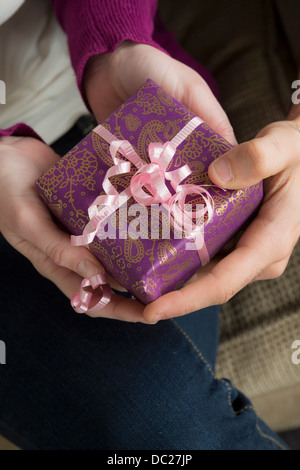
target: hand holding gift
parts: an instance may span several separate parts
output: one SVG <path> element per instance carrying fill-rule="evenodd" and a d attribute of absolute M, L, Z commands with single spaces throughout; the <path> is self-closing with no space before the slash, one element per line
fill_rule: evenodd
<path fill-rule="evenodd" d="M 70 299 L 79 288 L 83 277 L 91 277 L 98 273 L 103 273 L 104 269 L 99 261 L 86 247 L 73 247 L 70 243 L 70 236 L 58 227 L 36 190 L 34 183 L 40 174 L 58 161 L 59 157 L 50 147 L 36 139 L 28 137 L 0 137 L 0 164 L 1 168 L 0 189 L 0 230 L 7 241 L 33 264 L 40 274 L 52 281 Z M 138 302 L 115 295 L 106 310 L 104 315 L 128 321 L 143 321 L 142 312 L 144 307 Z"/>
<path fill-rule="evenodd" d="M 299 105 L 295 105 L 286 121 L 273 123 L 264 128 L 252 141 L 241 144 L 228 152 L 211 165 L 209 169 L 209 176 L 214 183 L 225 188 L 244 188 L 264 179 L 264 200 L 257 216 L 239 240 L 234 250 L 220 261 L 215 260 L 198 272 L 195 281 L 178 291 L 167 294 L 146 307 L 144 317 L 150 321 L 182 315 L 210 305 L 223 304 L 249 283 L 258 280 L 277 278 L 283 273 L 300 234 L 299 202 L 300 198 L 300 112 Z"/>
<path fill-rule="evenodd" d="M 216 158 L 231 148 L 230 144 L 193 113 L 151 80 L 142 87 L 61 159 L 57 164 L 38 179 L 37 186 L 47 204 L 58 218 L 73 235 L 72 240 L 79 245 L 89 245 L 90 249 L 102 262 L 107 272 L 145 305 L 165 293 L 181 287 L 195 272 L 198 267 L 206 264 L 239 229 L 260 203 L 262 195 L 261 183 L 243 191 L 225 191 L 212 184 L 207 175 L 208 166 Z M 102 276 L 84 280 L 81 290 L 71 302 L 78 312 L 96 313 L 110 304 L 110 292 Z M 196 212 L 204 217 L 194 231 L 191 220 L 186 235 L 194 239 L 196 248 L 188 249 L 186 236 L 179 236 L 175 231 L 181 224 L 180 216 L 188 216 L 184 207 L 185 202 L 205 206 Z M 99 285 L 103 287 L 103 297 L 90 308 L 90 294 L 86 290 L 87 286 L 96 289 Z M 166 237 L 161 234 L 153 237 L 153 227 L 163 225 L 167 218 L 171 219 L 172 229 Z M 131 235 L 135 202 L 142 205 L 138 208 L 140 230 L 137 237 Z M 152 211 L 155 204 L 160 204 L 167 209 L 167 214 Z M 103 223 L 108 224 L 109 233 L 103 229 Z M 117 225 L 117 233 L 112 232 Z"/>
<path fill-rule="evenodd" d="M 88 276 L 94 274 L 102 269 L 98 260 L 85 248 L 75 248 L 70 245 L 69 235 L 61 230 L 53 220 L 49 212 L 41 200 L 34 186 L 34 182 L 41 173 L 58 161 L 59 157 L 51 148 L 39 140 L 31 137 L 0 137 L 0 155 L 1 177 L 0 186 L 1 232 L 8 242 L 28 259 L 42 275 L 54 282 L 70 298 L 75 289 L 79 286 L 82 276 Z"/>
<path fill-rule="evenodd" d="M 244 188 L 265 178 L 264 189 L 265 197 L 259 214 L 246 231 L 232 253 L 219 262 L 215 260 L 196 274 L 197 281 L 188 285 L 179 291 L 167 294 L 147 306 L 144 315 L 148 321 L 182 315 L 213 304 L 223 304 L 246 285 L 254 280 L 274 278 L 282 274 L 299 236 L 299 183 L 300 173 L 299 164 L 300 144 L 299 121 L 299 106 L 295 105 L 291 114 L 286 122 L 273 124 L 262 130 L 253 141 L 241 145 L 230 151 L 228 155 L 233 161 L 231 170 L 235 176 L 234 180 L 227 182 L 219 178 L 213 168 L 209 168 L 209 175 L 213 183 L 226 188 Z M 211 115 L 205 113 L 209 113 L 211 95 L 205 110 L 201 108 L 202 102 L 198 102 L 197 98 L 204 95 L 192 91 L 200 88 L 200 81 L 196 87 L 189 76 L 187 80 L 177 81 L 178 71 L 169 74 L 170 64 L 163 64 L 164 78 L 152 75 L 160 72 L 161 67 L 150 66 L 143 78 L 151 76 L 171 94 L 189 107 L 230 142 L 234 144 L 234 137 L 227 119 L 223 118 L 222 113 L 213 105 Z M 106 70 L 102 72 L 100 61 L 94 68 L 95 74 L 90 83 L 90 89 L 86 91 L 93 109 L 99 108 L 99 120 L 107 116 L 102 114 L 100 102 L 106 102 L 105 94 L 97 100 L 95 91 L 102 87 L 97 86 L 97 72 L 100 76 L 118 76 L 117 68 L 106 62 Z M 135 90 L 129 88 L 131 84 L 136 87 L 140 86 L 131 76 L 126 87 L 122 85 L 114 103 L 117 106 Z M 124 47 L 117 62 L 129 60 Z M 247 175 L 246 178 L 237 170 L 241 160 Z M 142 54 L 143 45 L 140 45 L 141 53 L 138 60 L 147 62 L 146 55 Z M 184 97 L 175 93 L 184 89 L 187 91 Z M 124 67 L 127 77 L 131 70 Z M 113 83 L 120 83 L 121 78 L 116 78 Z M 175 78 L 176 82 L 172 86 L 171 81 Z M 106 111 L 112 111 L 110 105 Z M 132 54 L 130 61 L 135 61 Z M 210 93 L 203 93 L 209 97 Z M 252 167 L 252 176 L 249 171 Z M 194 84 L 188 89 L 190 83 Z M 216 116 L 216 121 L 211 120 Z"/>
<path fill-rule="evenodd" d="M 203 120 L 213 129 L 233 145 L 236 143 L 232 127 L 225 112 L 205 81 L 196 71 L 184 64 L 172 58 L 163 52 L 151 46 L 142 44 L 136 44 L 126 40 L 111 54 L 104 54 L 93 57 L 87 65 L 84 77 L 83 88 L 89 104 L 99 123 L 103 121 L 142 86 L 149 77 L 170 95 L 180 102 Z"/>

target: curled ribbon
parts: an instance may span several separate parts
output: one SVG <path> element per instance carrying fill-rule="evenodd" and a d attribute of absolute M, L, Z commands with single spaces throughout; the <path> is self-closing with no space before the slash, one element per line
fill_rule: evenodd
<path fill-rule="evenodd" d="M 140 204 L 147 206 L 161 203 L 172 216 L 173 226 L 182 229 L 182 221 L 184 217 L 185 233 L 194 241 L 202 266 L 208 263 L 210 258 L 205 244 L 202 229 L 212 219 L 214 208 L 214 202 L 208 191 L 202 187 L 194 184 L 180 184 L 191 172 L 189 166 L 185 165 L 178 169 L 171 171 L 166 170 L 174 155 L 178 146 L 184 141 L 189 134 L 203 122 L 200 118 L 195 117 L 184 126 L 171 141 L 164 143 L 150 143 L 148 150 L 150 163 L 145 163 L 137 154 L 129 142 L 125 140 L 117 140 L 113 134 L 100 124 L 93 131 L 110 144 L 110 152 L 114 165 L 107 170 L 102 186 L 106 194 L 97 197 L 89 208 L 88 213 L 90 220 L 85 227 L 82 235 L 78 236 L 71 235 L 71 244 L 76 245 L 88 245 L 93 241 L 102 223 L 113 213 L 132 197 Z M 101 274 L 82 281 L 80 291 L 73 297 L 71 304 L 76 311 L 81 312 L 101 310 L 108 304 L 111 298 L 110 286 L 105 282 L 105 275 Z M 119 193 L 109 181 L 110 177 L 130 172 L 131 163 L 138 169 L 131 179 L 129 187 Z M 190 194 L 200 194 L 205 204 L 203 208 L 190 215 L 184 208 L 186 197 Z M 92 294 L 86 291 L 86 287 L 102 287 L 102 298 L 89 310 L 89 304 L 92 298 Z M 194 228 L 193 217 L 203 217 L 207 216 L 205 223 Z M 166 184 L 167 179 L 176 193 L 171 194 Z M 128 161 L 123 161 L 115 156 L 119 151 Z M 143 188 L 147 189 L 147 193 Z"/>
<path fill-rule="evenodd" d="M 110 286 L 106 283 L 105 274 L 97 274 L 89 279 L 83 279 L 81 283 L 80 291 L 73 296 L 71 303 L 72 307 L 79 313 L 84 313 L 88 311 L 90 312 L 99 311 L 107 305 L 111 298 L 111 291 Z M 102 295 L 99 301 L 91 308 L 89 306 L 92 299 L 93 295 L 92 293 L 85 290 L 85 289 L 91 286 L 93 290 L 101 286 L 102 290 Z"/>

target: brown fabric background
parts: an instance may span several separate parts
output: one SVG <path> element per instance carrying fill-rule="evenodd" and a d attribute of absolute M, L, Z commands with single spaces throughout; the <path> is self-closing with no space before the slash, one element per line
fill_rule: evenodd
<path fill-rule="evenodd" d="M 217 80 L 221 95 L 222 104 L 230 119 L 239 142 L 253 138 L 260 129 L 270 122 L 283 120 L 291 107 L 292 83 L 297 77 L 297 69 L 295 61 L 300 50 L 300 30 L 294 18 L 300 18 L 300 2 L 291 0 L 287 2 L 266 0 L 169 0 L 160 0 L 159 5 L 160 14 L 168 28 L 175 32 L 180 44 L 194 57 L 209 68 Z M 216 369 L 217 376 L 226 376 L 251 398 L 259 415 L 275 430 L 282 430 L 300 425 L 300 365 L 293 364 L 291 358 L 293 341 L 300 338 L 300 245 L 298 242 L 285 273 L 278 279 L 253 283 L 244 289 L 222 307 L 221 319 L 220 344 Z M 298 36 L 298 43 L 293 44 Z M 284 230 L 284 226 L 277 229 Z"/>

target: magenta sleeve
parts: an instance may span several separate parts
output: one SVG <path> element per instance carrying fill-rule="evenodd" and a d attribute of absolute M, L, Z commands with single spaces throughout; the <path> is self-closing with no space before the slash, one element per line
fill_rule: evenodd
<path fill-rule="evenodd" d="M 103 53 L 113 52 L 119 44 L 125 40 L 130 40 L 134 42 L 147 44 L 162 49 L 152 38 L 154 27 L 154 18 L 157 6 L 157 0 L 63 0 L 51 0 L 56 15 L 62 27 L 67 34 L 71 60 L 76 75 L 79 88 L 82 94 L 82 79 L 84 70 L 88 60 L 93 56 Z"/>
<path fill-rule="evenodd" d="M 152 45 L 193 68 L 205 79 L 218 98 L 218 92 L 216 84 L 210 73 L 202 66 L 187 54 L 177 43 L 173 34 L 165 29 L 163 24 L 156 15 L 157 0 L 51 0 L 56 15 L 62 27 L 67 34 L 71 60 L 77 79 L 78 86 L 84 100 L 86 101 L 82 90 L 82 79 L 85 66 L 91 57 L 102 53 L 113 52 L 119 44 L 125 40 Z M 0 130 L 0 137 L 12 135 L 29 136 L 42 140 L 35 131 L 24 123 L 18 123 L 8 129 Z"/>
<path fill-rule="evenodd" d="M 33 137 L 42 141 L 44 140 L 29 126 L 24 123 L 16 123 L 16 124 L 9 128 L 5 129 L 0 129 L 0 137 L 9 136 L 20 136 Z"/>

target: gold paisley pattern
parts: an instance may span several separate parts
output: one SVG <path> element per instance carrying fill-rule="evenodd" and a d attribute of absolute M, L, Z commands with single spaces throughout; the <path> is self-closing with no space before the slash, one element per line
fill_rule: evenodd
<path fill-rule="evenodd" d="M 146 296 L 150 296 L 154 294 L 155 294 L 155 290 L 157 287 L 157 283 L 152 279 L 147 277 L 146 280 L 141 280 L 137 281 L 132 285 L 132 289 L 136 292 L 142 294 L 146 294 Z"/>
<path fill-rule="evenodd" d="M 126 259 L 130 264 L 133 263 L 135 264 L 141 262 L 144 256 L 144 246 L 141 240 L 139 239 L 135 240 L 128 237 L 125 241 L 124 246 L 124 255 Z"/>
<path fill-rule="evenodd" d="M 174 106 L 175 104 L 174 99 L 163 90 L 164 89 L 158 88 L 157 91 L 157 96 L 159 100 L 163 103 L 163 105 L 169 108 Z"/>
<path fill-rule="evenodd" d="M 120 246 L 117 246 L 112 248 L 112 252 L 113 256 L 117 258 L 121 256 L 122 256 L 122 250 Z"/>
<path fill-rule="evenodd" d="M 90 244 L 90 248 L 93 253 L 100 258 L 100 259 L 105 266 L 105 268 L 109 271 L 113 271 L 114 269 L 113 261 L 109 250 L 106 249 L 104 241 L 99 239 L 95 238 L 93 242 Z"/>
<path fill-rule="evenodd" d="M 128 288 L 130 287 L 130 283 L 128 286 L 127 282 L 129 281 L 129 276 L 127 272 L 123 270 L 124 271 L 119 271 L 119 278 L 120 282 L 124 287 L 128 287 Z M 117 279 L 116 276 L 115 278 Z"/>
<path fill-rule="evenodd" d="M 169 120 L 165 120 L 165 128 L 163 132 L 163 136 L 165 140 L 166 141 L 170 141 L 180 130 L 180 120 L 174 121 Z"/>
<path fill-rule="evenodd" d="M 202 130 L 196 129 L 194 135 L 198 141 L 199 138 L 204 148 L 208 149 L 211 155 L 214 159 L 218 158 L 222 154 L 229 150 L 229 145 L 227 141 L 217 134 L 212 131 L 205 123 L 202 123 L 202 128 L 208 132 L 206 133 Z"/>
<path fill-rule="evenodd" d="M 48 204 L 49 209 L 59 217 L 61 217 L 63 210 L 63 204 L 61 200 L 59 200 L 58 203 L 54 204 Z"/>
<path fill-rule="evenodd" d="M 166 111 L 165 106 L 162 105 L 155 95 L 154 95 L 150 93 L 145 93 L 141 91 L 140 90 L 137 94 L 137 96 L 136 105 L 142 108 L 142 114 L 146 115 L 155 113 L 159 116 L 164 116 L 166 115 Z"/>
<path fill-rule="evenodd" d="M 228 206 L 228 202 L 227 200 L 223 200 L 220 196 L 214 196 L 215 211 L 216 213 L 219 217 L 223 215 L 226 211 Z"/>
<path fill-rule="evenodd" d="M 116 260 L 117 265 L 120 270 L 124 270 L 126 267 L 126 263 L 124 259 L 125 258 L 120 258 Z"/>
<path fill-rule="evenodd" d="M 97 133 L 92 131 L 90 135 L 93 144 L 93 148 L 95 153 L 107 166 L 111 166 L 113 163 L 112 158 L 109 152 L 109 144 L 102 139 Z"/>
<path fill-rule="evenodd" d="M 159 262 L 160 265 L 166 265 L 174 262 L 177 256 L 177 250 L 173 245 L 170 240 L 165 240 L 162 242 L 160 242 L 158 249 L 157 255 Z"/>
<path fill-rule="evenodd" d="M 43 193 L 44 198 L 52 202 L 55 189 L 58 187 L 64 182 L 65 173 L 63 168 L 60 168 L 56 166 L 49 169 L 48 172 L 40 177 L 37 183 L 38 186 Z"/>
<path fill-rule="evenodd" d="M 165 125 L 162 121 L 158 120 L 151 120 L 144 125 L 138 137 L 136 152 L 144 161 L 149 162 L 148 149 L 150 143 L 155 142 L 163 142 L 163 140 L 159 137 L 159 133 L 164 131 Z"/>
<path fill-rule="evenodd" d="M 125 122 L 126 127 L 128 130 L 133 132 L 138 130 L 141 125 L 141 120 L 135 115 L 131 113 L 130 113 L 123 118 Z"/>
<path fill-rule="evenodd" d="M 162 273 L 162 280 L 165 281 L 171 281 L 175 278 L 178 277 L 179 272 L 183 273 L 190 268 L 191 264 L 193 260 L 193 255 L 191 254 L 187 254 L 184 260 L 181 260 L 180 264 L 176 263 L 170 264 L 170 265 L 167 270 Z M 187 250 L 186 253 L 190 253 Z"/>

